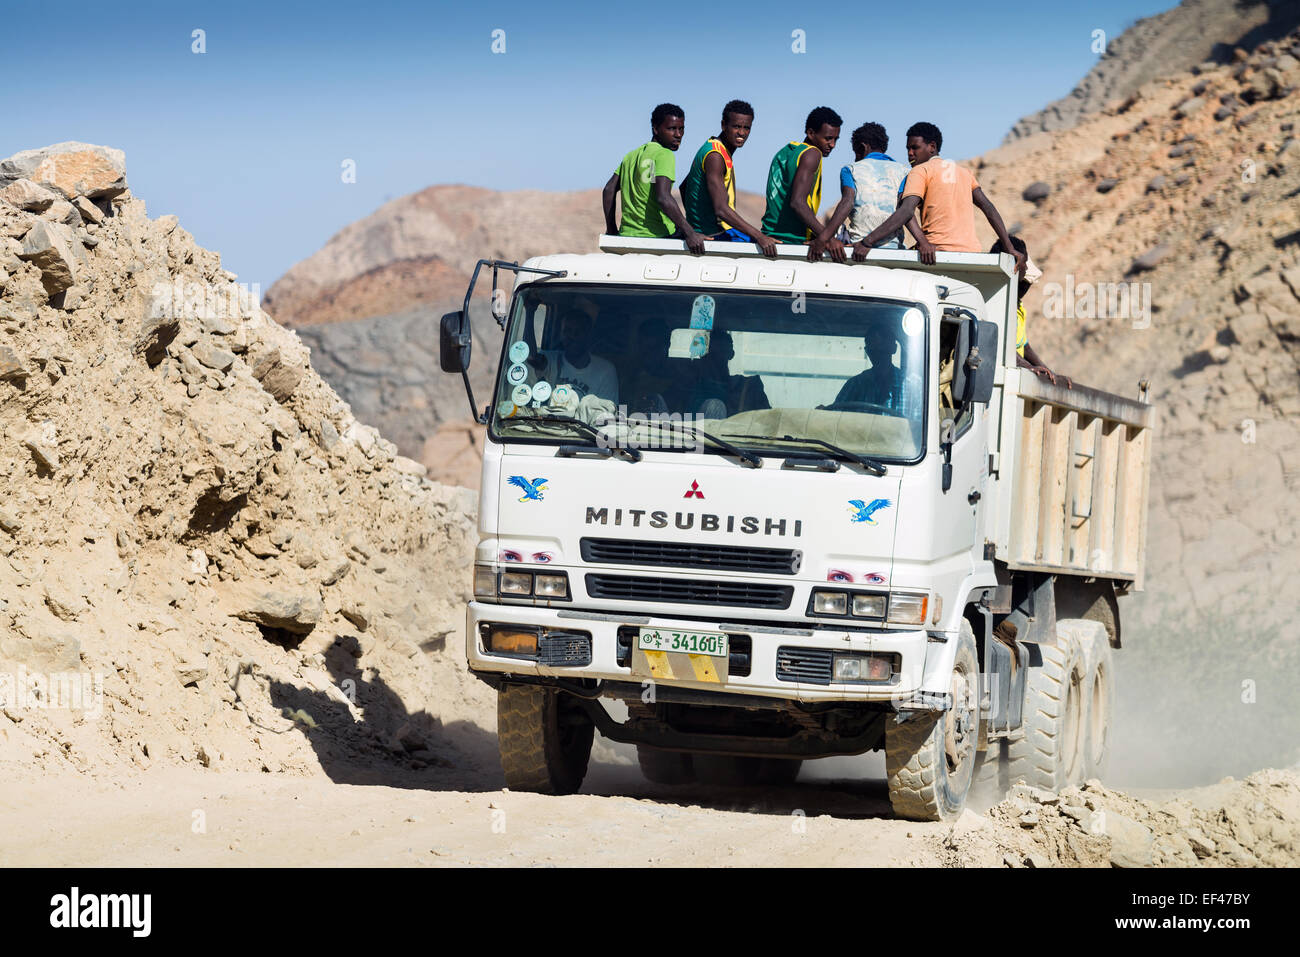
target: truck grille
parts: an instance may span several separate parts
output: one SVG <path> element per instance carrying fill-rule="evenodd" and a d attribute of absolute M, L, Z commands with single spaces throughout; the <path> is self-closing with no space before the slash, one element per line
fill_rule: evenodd
<path fill-rule="evenodd" d="M 793 586 L 739 581 L 681 579 L 588 573 L 585 577 L 587 594 L 593 598 L 633 601 L 741 606 L 774 609 L 789 608 L 793 594 Z"/>
<path fill-rule="evenodd" d="M 591 636 L 583 634 L 559 633 L 543 634 L 539 640 L 537 660 L 540 664 L 550 666 L 563 666 L 584 667 L 592 663 Z"/>
<path fill-rule="evenodd" d="M 796 549 L 758 548 L 695 543 L 682 543 L 599 538 L 581 538 L 580 545 L 582 558 L 585 562 L 594 563 L 672 567 L 722 571 L 736 571 L 775 574 L 797 574 L 803 554 Z"/>
<path fill-rule="evenodd" d="M 780 647 L 777 652 L 776 667 L 776 675 L 779 680 L 821 684 L 831 684 L 834 654 L 829 649 L 811 649 L 791 647 Z"/>

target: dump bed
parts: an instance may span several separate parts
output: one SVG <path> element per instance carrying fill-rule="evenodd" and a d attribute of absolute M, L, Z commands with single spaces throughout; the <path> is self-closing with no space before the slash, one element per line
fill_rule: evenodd
<path fill-rule="evenodd" d="M 1045 382 L 1024 370 L 1008 370 L 1005 384 L 1001 444 L 1003 449 L 996 554 L 1012 568 L 1086 575 L 1133 582 L 1139 589 L 1142 584 L 1146 531 L 1146 512 L 1155 417 L 1152 405 L 1077 385 L 1070 389 Z"/>

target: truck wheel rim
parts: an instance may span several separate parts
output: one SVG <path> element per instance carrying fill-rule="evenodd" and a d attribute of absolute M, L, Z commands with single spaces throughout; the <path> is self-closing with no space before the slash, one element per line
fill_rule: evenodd
<path fill-rule="evenodd" d="M 959 779 L 973 758 L 976 728 L 974 696 L 971 692 L 969 676 L 963 667 L 954 671 L 951 687 L 952 704 L 945 716 L 944 728 L 945 758 L 949 777 Z"/>

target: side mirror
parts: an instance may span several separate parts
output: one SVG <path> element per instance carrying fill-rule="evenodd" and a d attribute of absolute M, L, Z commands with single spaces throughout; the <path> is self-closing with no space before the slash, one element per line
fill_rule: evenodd
<path fill-rule="evenodd" d="M 996 323 L 969 319 L 961 324 L 958 334 L 953 383 L 954 398 L 959 402 L 988 403 L 991 399 L 998 357 L 998 331 Z"/>
<path fill-rule="evenodd" d="M 440 364 L 443 372 L 452 373 L 464 372 L 470 364 L 472 348 L 472 338 L 468 322 L 464 311 L 455 311 L 442 316 L 440 326 Z"/>

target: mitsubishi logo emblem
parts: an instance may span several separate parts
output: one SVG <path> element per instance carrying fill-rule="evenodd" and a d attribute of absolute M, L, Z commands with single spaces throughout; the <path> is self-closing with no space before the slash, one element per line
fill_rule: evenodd
<path fill-rule="evenodd" d="M 685 493 L 684 498 L 696 498 L 703 499 L 704 497 L 703 493 L 699 489 L 698 482 L 693 480 L 691 483 L 690 488 Z"/>

